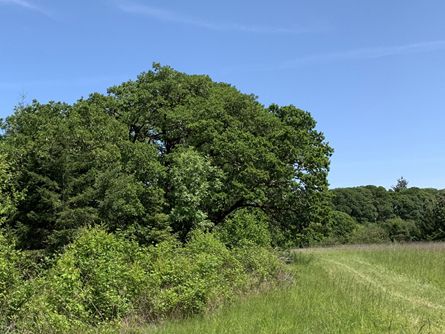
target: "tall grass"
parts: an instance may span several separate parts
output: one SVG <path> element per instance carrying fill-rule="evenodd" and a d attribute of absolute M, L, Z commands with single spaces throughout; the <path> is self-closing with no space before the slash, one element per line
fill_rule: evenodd
<path fill-rule="evenodd" d="M 127 330 L 128 333 L 250 333 L 424 333 L 445 333 L 445 244 L 416 244 L 412 245 L 343 247 L 307 250 L 295 253 L 292 257 L 296 281 L 292 286 L 247 298 L 224 308 L 217 313 L 137 330 Z"/>

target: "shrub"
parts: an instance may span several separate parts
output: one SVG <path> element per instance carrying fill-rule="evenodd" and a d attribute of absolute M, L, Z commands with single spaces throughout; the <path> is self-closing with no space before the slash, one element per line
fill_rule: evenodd
<path fill-rule="evenodd" d="M 281 274 L 285 272 L 284 264 L 277 256 L 277 255 L 268 248 L 264 247 L 243 247 L 234 249 L 235 258 L 243 265 L 244 270 L 248 275 L 249 280 L 248 283 L 247 288 L 257 287 L 263 284 L 269 284 L 275 282 L 279 279 Z"/>
<path fill-rule="evenodd" d="M 329 229 L 329 237 L 334 240 L 338 243 L 348 243 L 354 231 L 357 227 L 356 221 L 350 216 L 346 213 L 339 211 L 333 211 L 331 215 L 328 227 Z"/>
<path fill-rule="evenodd" d="M 84 230 L 76 240 L 69 246 L 65 250 L 55 262 L 53 266 L 41 276 L 33 280 L 28 281 L 22 288 L 16 291 L 13 303 L 16 310 L 14 318 L 15 327 L 21 331 L 58 333 L 67 331 L 71 328 L 81 328 L 90 325 L 94 325 L 124 316 L 132 309 L 132 302 L 141 291 L 146 282 L 146 276 L 139 260 L 142 256 L 141 250 L 137 244 L 95 228 L 90 230 Z"/>
<path fill-rule="evenodd" d="M 264 214 L 258 211 L 243 209 L 245 210 L 239 210 L 234 214 L 223 222 L 221 225 L 217 226 L 215 230 L 218 237 L 223 243 L 229 247 L 249 246 L 256 245 L 264 247 L 265 246 L 270 246 L 271 242 L 271 236 L 268 227 L 267 219 Z"/>
<path fill-rule="evenodd" d="M 189 234 L 188 242 L 183 244 L 173 239 L 162 242 L 155 246 L 143 247 L 134 242 L 96 228 L 83 230 L 76 239 L 52 263 L 49 269 L 43 271 L 37 276 L 24 280 L 19 274 L 17 265 L 19 254 L 1 238 L 0 241 L 1 317 L 1 328 L 11 328 L 20 333 L 49 333 L 86 332 L 96 326 L 110 325 L 129 315 L 148 320 L 155 320 L 170 317 L 180 317 L 209 310 L 232 298 L 236 294 L 250 287 L 272 282 L 276 279 L 283 268 L 279 260 L 269 249 L 257 247 L 228 248 L 212 234 L 197 230 Z"/>
<path fill-rule="evenodd" d="M 390 241 L 388 233 L 383 227 L 377 224 L 373 223 L 367 224 L 359 224 L 356 229 L 353 233 L 350 240 L 351 243 L 361 243 L 365 244 L 376 243 L 381 243 Z"/>
<path fill-rule="evenodd" d="M 297 235 L 297 240 L 298 240 L 297 244 L 299 247 L 316 246 L 321 244 L 326 238 L 329 232 L 327 225 L 319 223 L 311 223 L 305 228 L 304 228 L 301 234 Z"/>
<path fill-rule="evenodd" d="M 391 241 L 414 241 L 419 239 L 420 233 L 419 229 L 413 221 L 404 220 L 400 218 L 395 218 L 385 221 L 381 226 L 386 230 Z"/>
<path fill-rule="evenodd" d="M 150 249 L 152 256 L 152 266 L 150 274 L 152 285 L 148 287 L 149 291 L 142 295 L 142 304 L 140 304 L 140 311 L 145 312 L 144 316 L 151 318 L 173 316 L 183 316 L 204 311 L 214 306 L 222 300 L 230 299 L 235 291 L 245 284 L 246 276 L 242 266 L 224 245 L 211 234 L 198 231 L 191 233 L 189 242 L 184 246 L 176 242 L 164 242 Z"/>
<path fill-rule="evenodd" d="M 10 307 L 10 301 L 12 292 L 21 282 L 21 276 L 18 265 L 20 258 L 20 254 L 14 249 L 14 245 L 0 232 L 0 329 L 6 325 Z"/>

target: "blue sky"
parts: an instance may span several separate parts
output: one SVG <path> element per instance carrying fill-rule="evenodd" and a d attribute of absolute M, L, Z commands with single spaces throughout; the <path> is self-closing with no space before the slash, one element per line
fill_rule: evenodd
<path fill-rule="evenodd" d="M 445 1 L 385 0 L 361 1 L 353 0 L 197 1 L 101 0 L 93 1 L 15 0 L 0 0 L 0 117 L 8 116 L 24 94 L 26 102 L 36 97 L 39 101 L 58 100 L 71 102 L 94 91 L 105 92 L 107 87 L 135 77 L 139 73 L 149 69 L 153 60 L 188 73 L 208 73 L 214 80 L 232 83 L 243 92 L 256 94 L 262 103 L 293 104 L 311 113 L 335 150 L 329 179 L 332 187 L 374 184 L 390 187 L 400 175 L 409 180 L 411 186 L 445 188 L 445 19 Z"/>

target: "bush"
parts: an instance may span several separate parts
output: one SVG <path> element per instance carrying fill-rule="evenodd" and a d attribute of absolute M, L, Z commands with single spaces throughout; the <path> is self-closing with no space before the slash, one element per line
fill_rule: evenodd
<path fill-rule="evenodd" d="M 97 228 L 82 231 L 73 243 L 66 247 L 62 254 L 53 260 L 52 265 L 35 277 L 31 276 L 26 280 L 20 276 L 18 265 L 21 254 L 13 249 L 4 239 L 0 239 L 0 266 L 1 330 L 22 333 L 51 333 L 86 332 L 97 326 L 109 326 L 129 316 L 151 321 L 171 317 L 181 317 L 210 310 L 248 288 L 274 282 L 283 268 L 281 262 L 269 249 L 257 247 L 228 248 L 212 234 L 199 231 L 192 232 L 186 245 L 172 239 L 154 246 L 143 247 L 134 242 Z"/>
<path fill-rule="evenodd" d="M 223 243 L 229 247 L 236 247 L 257 245 L 263 247 L 270 246 L 271 242 L 271 236 L 268 227 L 267 219 L 264 214 L 258 211 L 243 209 L 245 210 L 239 210 L 220 225 L 216 227 L 215 231 L 217 236 Z"/>
<path fill-rule="evenodd" d="M 329 237 L 337 243 L 345 243 L 349 242 L 355 229 L 357 228 L 357 223 L 352 217 L 345 213 L 340 211 L 333 211 L 331 215 L 328 228 L 329 228 Z"/>
<path fill-rule="evenodd" d="M 297 245 L 300 247 L 317 246 L 323 243 L 329 233 L 328 226 L 324 224 L 318 223 L 311 223 L 305 228 L 304 228 L 301 234 L 297 235 L 297 241 L 298 239 Z"/>
<path fill-rule="evenodd" d="M 388 233 L 383 227 L 377 224 L 373 223 L 367 224 L 359 224 L 356 229 L 353 233 L 349 242 L 358 244 L 361 243 L 365 244 L 390 242 Z"/>
<path fill-rule="evenodd" d="M 140 248 L 136 243 L 122 239 L 98 229 L 84 230 L 73 244 L 67 247 L 51 268 L 38 278 L 30 280 L 14 293 L 13 309 L 17 310 L 14 315 L 14 325 L 19 331 L 40 332 L 65 332 L 71 328 L 80 328 L 90 325 L 94 325 L 124 316 L 132 309 L 132 301 L 139 295 L 146 283 L 146 275 L 140 261 L 143 257 Z"/>
<path fill-rule="evenodd" d="M 236 258 L 243 266 L 244 270 L 248 275 L 249 280 L 247 286 L 250 290 L 253 287 L 258 287 L 264 284 L 268 284 L 276 282 L 282 278 L 279 276 L 285 272 L 284 264 L 270 249 L 263 247 L 242 247 L 233 250 Z"/>
<path fill-rule="evenodd" d="M 0 330 L 7 322 L 7 318 L 9 313 L 11 294 L 21 282 L 21 275 L 18 264 L 20 259 L 20 253 L 14 250 L 14 246 L 0 231 Z"/>
<path fill-rule="evenodd" d="M 416 226 L 415 222 L 411 221 L 404 220 L 400 218 L 395 218 L 385 221 L 381 226 L 386 230 L 391 241 L 417 241 L 420 235 L 420 229 Z"/>
<path fill-rule="evenodd" d="M 211 234 L 196 231 L 191 234 L 189 242 L 184 246 L 178 243 L 166 242 L 150 249 L 152 256 L 152 269 L 150 273 L 152 285 L 148 287 L 148 291 L 142 296 L 142 307 L 139 311 L 146 312 L 144 316 L 152 318 L 171 316 L 183 316 L 204 311 L 223 300 L 231 298 L 234 292 L 245 284 L 247 278 L 242 266 L 224 245 Z"/>

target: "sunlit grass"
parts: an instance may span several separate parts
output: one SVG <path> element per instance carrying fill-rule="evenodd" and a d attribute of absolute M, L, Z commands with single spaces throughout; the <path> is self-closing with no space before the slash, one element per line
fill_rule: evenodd
<path fill-rule="evenodd" d="M 445 244 L 414 244 L 406 245 L 343 247 L 298 251 L 294 258 L 295 283 L 287 287 L 247 298 L 225 307 L 213 314 L 164 324 L 138 330 L 130 330 L 126 332 L 153 333 L 330 333 L 445 333 Z"/>

